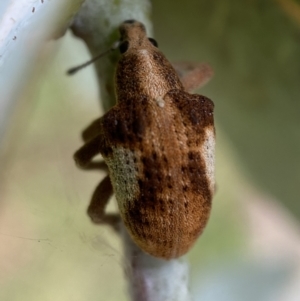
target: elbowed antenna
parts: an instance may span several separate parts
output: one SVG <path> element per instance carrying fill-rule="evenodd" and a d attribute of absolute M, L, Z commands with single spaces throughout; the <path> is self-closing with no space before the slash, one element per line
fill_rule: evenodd
<path fill-rule="evenodd" d="M 72 68 L 71 67 L 68 71 L 67 69 L 67 73 L 68 75 L 72 75 L 74 74 L 78 71 L 91 64 L 99 59 L 110 52 L 115 50 L 119 47 L 120 43 L 120 41 L 118 41 L 114 43 L 111 48 L 101 53 L 95 57 L 88 61 L 82 64 Z"/>

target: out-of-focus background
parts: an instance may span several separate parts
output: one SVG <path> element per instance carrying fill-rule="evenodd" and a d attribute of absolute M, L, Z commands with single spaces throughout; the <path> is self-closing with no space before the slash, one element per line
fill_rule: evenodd
<path fill-rule="evenodd" d="M 188 256 L 191 267 L 191 288 L 195 301 L 300 301 L 300 235 L 299 231 L 300 205 L 299 187 L 300 183 L 300 2 L 295 0 L 251 1 L 208 0 L 166 1 L 153 0 L 153 19 L 155 35 L 160 48 L 171 61 L 206 61 L 216 70 L 214 79 L 199 92 L 214 100 L 217 131 L 217 160 L 216 165 L 217 189 L 210 221 L 204 233 Z M 85 212 L 91 195 L 103 174 L 96 172 L 84 172 L 76 169 L 72 156 L 75 150 L 81 146 L 79 134 L 84 127 L 101 114 L 94 71 L 91 66 L 72 78 L 65 76 L 65 70 L 86 60 L 89 55 L 83 44 L 68 32 L 64 37 L 52 43 L 57 50 L 50 61 L 41 61 L 41 71 L 26 94 L 21 95 L 5 143 L 4 157 L 1 162 L 0 181 L 0 301 L 50 300 L 99 301 L 128 300 L 123 270 L 124 262 L 119 237 L 108 228 L 92 225 Z M 117 210 L 112 201 L 109 210 Z"/>

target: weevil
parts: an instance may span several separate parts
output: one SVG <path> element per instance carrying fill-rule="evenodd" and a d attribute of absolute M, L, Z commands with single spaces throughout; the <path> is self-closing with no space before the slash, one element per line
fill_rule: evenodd
<path fill-rule="evenodd" d="M 99 119 L 93 122 L 82 134 L 85 143 L 74 155 L 76 163 L 81 167 L 88 167 L 94 157 L 100 153 L 108 167 L 108 174 L 95 190 L 88 212 L 94 222 L 114 224 L 118 219 L 116 215 L 106 214 L 105 208 L 114 191 L 117 200 L 120 216 L 132 239 L 142 250 L 153 256 L 165 259 L 176 258 L 186 253 L 192 246 L 205 227 L 209 218 L 214 190 L 214 156 L 215 132 L 213 115 L 214 103 L 206 97 L 188 92 L 185 87 L 190 87 L 185 78 L 181 81 L 174 68 L 158 48 L 155 40 L 147 37 L 145 26 L 140 22 L 133 20 L 126 20 L 119 27 L 120 36 L 119 47 L 121 57 L 117 65 L 115 79 L 117 104 Z"/>

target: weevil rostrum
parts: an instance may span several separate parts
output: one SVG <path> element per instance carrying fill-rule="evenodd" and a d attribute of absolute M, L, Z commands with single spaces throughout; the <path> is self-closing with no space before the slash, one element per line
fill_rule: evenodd
<path fill-rule="evenodd" d="M 88 212 L 93 221 L 101 223 L 114 223 L 117 219 L 116 215 L 105 214 L 105 206 L 114 191 L 121 218 L 134 242 L 144 251 L 153 256 L 165 259 L 176 258 L 186 253 L 192 246 L 205 227 L 209 218 L 214 190 L 214 156 L 215 134 L 213 114 L 214 103 L 206 97 L 188 92 L 173 67 L 158 48 L 154 39 L 147 37 L 144 25 L 136 20 L 128 20 L 119 25 L 120 39 L 119 48 L 121 56 L 116 69 L 116 88 L 117 104 L 99 119 L 93 122 L 83 133 L 84 146 L 75 153 L 74 158 L 80 167 L 88 167 L 93 157 L 100 153 L 108 167 L 108 176 L 96 187 Z"/>

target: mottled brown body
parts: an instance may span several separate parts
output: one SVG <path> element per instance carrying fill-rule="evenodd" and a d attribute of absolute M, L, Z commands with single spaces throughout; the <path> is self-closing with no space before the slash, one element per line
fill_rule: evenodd
<path fill-rule="evenodd" d="M 84 134 L 87 144 L 74 155 L 80 166 L 86 165 L 96 153 L 101 153 L 108 167 L 113 190 L 116 195 L 121 217 L 131 237 L 142 250 L 154 256 L 167 259 L 175 258 L 184 254 L 190 249 L 205 226 L 209 217 L 214 187 L 214 140 L 213 103 L 206 97 L 186 92 L 176 72 L 161 52 L 148 40 L 143 24 L 129 19 L 120 26 L 121 40 L 120 50 L 125 50 L 118 64 L 116 74 L 116 90 L 118 103 L 100 119 L 95 122 Z"/>

